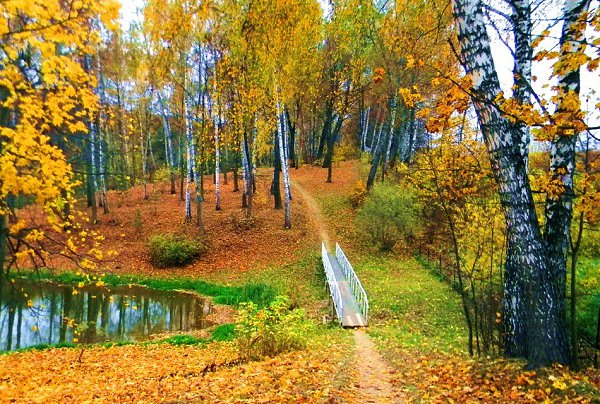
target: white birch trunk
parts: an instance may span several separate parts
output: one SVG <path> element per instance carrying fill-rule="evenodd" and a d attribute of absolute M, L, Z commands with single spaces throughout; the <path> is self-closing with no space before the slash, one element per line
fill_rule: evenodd
<path fill-rule="evenodd" d="M 104 151 L 104 143 L 103 139 L 100 139 L 99 144 L 99 160 L 100 174 L 101 194 L 103 209 L 103 211 L 106 215 L 109 211 L 107 196 L 106 173 L 105 174 L 106 168 L 106 163 Z"/>
<path fill-rule="evenodd" d="M 284 126 L 285 118 L 281 112 L 281 106 L 279 100 L 276 99 L 276 111 L 278 124 L 277 126 L 279 150 L 280 154 L 281 166 L 284 181 L 285 199 L 285 229 L 291 229 L 291 193 L 289 173 L 286 159 L 284 141 L 283 142 L 285 128 Z M 278 93 L 278 89 L 276 89 L 276 98 Z"/>
<path fill-rule="evenodd" d="M 217 211 L 221 210 L 221 206 L 220 177 L 220 132 L 219 134 L 220 118 L 218 113 L 214 120 L 215 134 L 215 197 L 216 209 Z"/>
<path fill-rule="evenodd" d="M 370 151 L 367 146 L 367 139 L 369 124 L 370 111 L 370 107 L 369 106 L 365 112 L 365 116 L 363 120 L 364 125 L 363 128 L 363 132 L 361 136 L 361 150 L 364 151 Z"/>
<path fill-rule="evenodd" d="M 520 138 L 520 133 L 498 110 L 492 103 L 500 92 L 500 86 L 491 51 L 491 46 L 486 28 L 481 0 L 453 0 L 453 12 L 457 27 L 463 62 L 473 81 L 473 101 L 498 186 L 507 224 L 507 238 L 513 253 L 515 274 L 511 276 L 519 281 L 512 286 L 517 286 L 517 293 L 505 287 L 505 321 L 522 331 L 522 339 L 515 342 L 526 345 L 525 353 L 531 367 L 545 366 L 553 362 L 567 363 L 568 359 L 568 347 L 566 339 L 566 330 L 560 308 L 560 298 L 555 280 L 548 265 L 547 246 L 540 231 L 531 188 L 521 153 L 520 142 L 514 140 Z M 525 299 L 524 303 L 518 304 L 526 313 L 513 312 L 512 307 L 514 299 Z M 516 331 L 509 328 L 508 333 Z"/>
<path fill-rule="evenodd" d="M 183 106 L 184 121 L 186 134 L 186 144 L 187 166 L 187 171 L 185 191 L 185 220 L 192 220 L 192 207 L 191 184 L 193 180 L 194 163 L 193 160 L 193 135 L 192 126 L 188 113 L 187 101 L 184 97 Z"/>

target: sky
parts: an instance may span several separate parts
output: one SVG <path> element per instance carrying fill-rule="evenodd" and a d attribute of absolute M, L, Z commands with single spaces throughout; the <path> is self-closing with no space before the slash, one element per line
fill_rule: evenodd
<path fill-rule="evenodd" d="M 495 34 L 491 33 L 493 42 L 492 51 L 496 67 L 503 90 L 506 94 L 511 94 L 513 59 L 510 52 L 506 47 L 498 38 L 494 39 Z M 590 94 L 593 101 L 590 106 L 590 110 L 593 110 L 592 115 L 588 116 L 588 123 L 591 127 L 600 125 L 600 112 L 594 106 L 600 94 L 600 80 L 598 76 L 598 72 L 590 73 L 585 69 L 582 69 L 582 95 Z M 536 63 L 533 68 L 533 75 L 538 77 L 537 81 L 533 83 L 534 89 L 544 98 L 550 98 L 550 87 L 544 88 L 545 84 L 554 83 L 550 77 L 551 70 L 551 63 L 547 62 Z M 131 22 L 139 19 L 137 12 L 143 5 L 144 0 L 120 0 L 122 5 L 121 14 L 121 19 L 124 30 L 127 30 Z M 549 2 L 550 6 L 540 10 L 540 15 L 548 19 L 559 16 L 562 10 L 553 2 Z M 558 25 L 551 31 L 551 36 L 557 37 L 560 36 L 560 25 Z M 329 8 L 327 0 L 318 0 L 325 11 Z M 593 0 L 591 8 L 599 6 L 599 0 Z M 537 31 L 540 32 L 544 29 L 538 25 Z"/>

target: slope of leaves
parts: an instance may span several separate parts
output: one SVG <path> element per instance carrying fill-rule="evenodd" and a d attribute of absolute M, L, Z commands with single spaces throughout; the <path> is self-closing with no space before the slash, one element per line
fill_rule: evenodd
<path fill-rule="evenodd" d="M 462 355 L 436 351 L 418 354 L 412 348 L 408 349 L 397 342 L 387 341 L 379 341 L 386 357 L 398 371 L 398 381 L 411 399 L 417 402 L 423 401 L 442 402 L 491 402 L 495 403 L 514 402 L 597 402 L 600 398 L 600 376 L 596 369 L 588 369 L 576 374 L 563 367 L 546 368 L 537 372 L 524 370 L 524 362 L 511 360 L 486 358 L 480 359 L 472 359 Z"/>
<path fill-rule="evenodd" d="M 214 187 L 211 176 L 205 177 L 205 199 L 203 211 L 206 250 L 200 259 L 181 268 L 156 268 L 151 264 L 146 242 L 152 235 L 184 235 L 190 237 L 197 236 L 195 226 L 184 223 L 184 204 L 178 194 L 169 195 L 169 183 L 148 184 L 150 198 L 143 200 L 143 186 L 138 186 L 126 191 L 109 191 L 110 214 L 98 216 L 100 223 L 95 229 L 105 237 L 101 247 L 105 251 L 118 253 L 114 260 L 104 260 L 103 270 L 113 273 L 126 274 L 142 274 L 148 276 L 194 276 L 221 273 L 225 270 L 233 268 L 240 271 L 295 262 L 311 239 L 305 207 L 301 198 L 293 201 L 292 230 L 285 230 L 283 224 L 283 212 L 273 209 L 269 190 L 272 170 L 260 170 L 257 180 L 258 191 L 254 199 L 254 222 L 250 229 L 240 229 L 239 222 L 244 216 L 241 206 L 241 193 L 233 191 L 233 181 L 229 181 L 228 185 L 221 184 L 221 211 L 214 210 Z M 50 262 L 51 267 L 72 269 L 72 262 L 56 259 Z"/>
<path fill-rule="evenodd" d="M 337 401 L 351 397 L 354 392 L 342 390 L 339 373 L 345 364 L 344 354 L 348 347 L 348 338 L 341 337 L 341 344 L 326 344 L 323 337 L 308 350 L 282 355 L 259 362 L 240 363 L 234 346 L 228 343 L 215 343 L 207 346 L 135 345 L 108 348 L 100 347 L 82 350 L 58 349 L 12 354 L 0 357 L 0 396 L 5 400 L 46 402 L 98 400 L 108 402 L 148 401 L 152 402 L 177 401 L 197 401 L 220 402 L 224 401 L 301 402 Z M 329 337 L 340 341 L 337 330 L 325 333 Z"/>

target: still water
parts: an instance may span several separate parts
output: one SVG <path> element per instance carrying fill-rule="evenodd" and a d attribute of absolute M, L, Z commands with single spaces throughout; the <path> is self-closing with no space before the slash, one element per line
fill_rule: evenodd
<path fill-rule="evenodd" d="M 150 335 L 166 332 L 189 331 L 201 329 L 209 325 L 204 318 L 210 311 L 210 302 L 194 295 L 185 293 L 156 291 L 140 287 L 108 287 L 86 286 L 82 288 L 59 285 L 47 282 L 17 281 L 12 283 L 0 281 L 0 350 L 14 350 L 40 344 L 53 344 L 65 342 L 95 343 L 109 341 L 136 341 L 147 339 Z"/>

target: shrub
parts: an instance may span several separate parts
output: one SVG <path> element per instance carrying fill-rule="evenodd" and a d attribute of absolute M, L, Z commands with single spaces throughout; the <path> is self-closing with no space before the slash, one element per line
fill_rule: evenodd
<path fill-rule="evenodd" d="M 136 232 L 139 237 L 142 233 L 144 221 L 143 223 L 143 217 L 141 212 L 140 209 L 136 209 L 133 225 L 136 230 Z"/>
<path fill-rule="evenodd" d="M 361 180 L 358 180 L 355 185 L 350 196 L 350 199 L 352 207 L 357 208 L 363 205 L 367 197 L 368 193 L 365 183 Z"/>
<path fill-rule="evenodd" d="M 223 324 L 218 326 L 212 331 L 211 336 L 211 340 L 216 341 L 232 341 L 235 337 L 235 324 Z"/>
<path fill-rule="evenodd" d="M 346 161 L 358 159 L 360 155 L 360 150 L 354 145 L 344 140 L 341 145 L 337 146 L 334 153 L 333 160 L 335 163 L 339 163 L 341 161 Z"/>
<path fill-rule="evenodd" d="M 167 167 L 160 167 L 152 173 L 152 178 L 155 183 L 169 182 L 171 177 L 171 170 Z"/>
<path fill-rule="evenodd" d="M 257 305 L 251 302 L 241 304 L 236 322 L 237 345 L 241 357 L 247 360 L 256 360 L 268 356 L 272 356 L 282 353 L 306 347 L 309 324 L 304 309 L 290 309 L 290 300 L 286 297 L 278 296 L 266 307 L 260 310 Z"/>
<path fill-rule="evenodd" d="M 381 250 L 391 250 L 401 238 L 412 236 L 418 228 L 418 207 L 415 196 L 410 191 L 396 186 L 384 184 L 377 184 L 372 190 L 357 215 L 357 225 L 367 233 L 373 243 L 377 244 Z"/>
<path fill-rule="evenodd" d="M 248 218 L 234 211 L 229 217 L 229 221 L 233 228 L 238 232 L 242 232 L 250 230 L 256 226 L 256 219 L 253 217 Z"/>
<path fill-rule="evenodd" d="M 200 241 L 187 239 L 179 236 L 165 235 L 157 235 L 150 238 L 148 245 L 151 262 L 158 267 L 173 267 L 185 265 L 201 254 L 204 250 L 204 246 Z"/>

